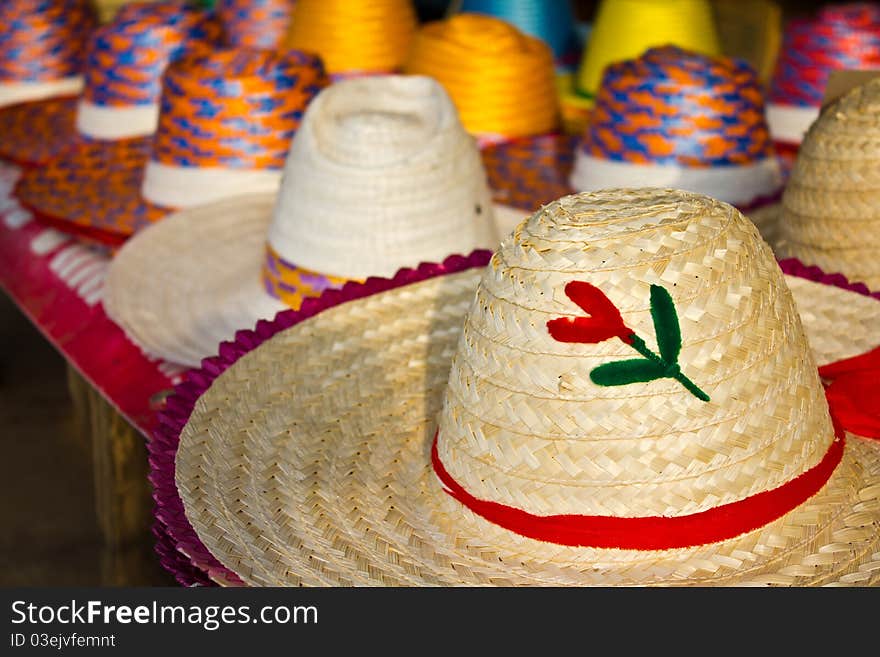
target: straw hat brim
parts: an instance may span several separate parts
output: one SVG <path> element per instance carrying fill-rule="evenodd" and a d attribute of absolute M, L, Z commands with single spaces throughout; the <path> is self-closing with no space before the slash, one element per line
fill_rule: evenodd
<path fill-rule="evenodd" d="M 138 230 L 164 217 L 171 210 L 145 201 L 140 192 L 144 170 L 150 155 L 152 141 L 149 136 L 122 140 L 81 142 L 40 167 L 26 170 L 16 187 L 15 193 L 21 203 L 45 222 L 61 230 L 110 245 L 119 245 Z"/>
<path fill-rule="evenodd" d="M 880 581 L 880 445 L 848 435 L 843 459 L 825 488 L 805 503 L 769 525 L 727 541 L 694 548 L 652 552 L 564 547 L 519 537 L 472 514 L 443 492 L 430 467 L 430 447 L 461 325 L 488 257 L 488 253 L 400 274 L 394 281 L 370 281 L 325 294 L 296 313 L 283 313 L 227 346 L 172 403 L 164 422 L 166 459 L 179 432 L 175 481 L 188 519 L 201 541 L 181 539 L 181 516 L 165 515 L 182 551 L 209 565 L 216 559 L 250 585 L 665 585 L 686 584 L 869 585 Z M 873 349 L 880 305 L 874 298 L 819 282 L 787 277 L 819 364 Z M 174 503 L 156 491 L 164 509 L 173 511 Z"/>
<path fill-rule="evenodd" d="M 0 109 L 0 158 L 22 165 L 41 165 L 76 142 L 78 135 L 76 128 L 76 119 L 78 96 L 65 96 L 50 99 L 12 104 Z"/>
<path fill-rule="evenodd" d="M 123 328 L 131 339 L 147 353 L 169 361 L 193 367 L 198 366 L 204 358 L 215 355 L 220 342 L 233 339 L 237 330 L 253 326 L 259 319 L 269 319 L 288 307 L 266 291 L 261 280 L 261 270 L 265 260 L 266 241 L 277 195 L 264 193 L 245 195 L 177 212 L 143 231 L 123 246 L 112 261 L 107 277 L 103 303 L 108 316 Z M 527 215 L 525 211 L 493 205 L 493 213 L 499 232 L 507 233 Z"/>

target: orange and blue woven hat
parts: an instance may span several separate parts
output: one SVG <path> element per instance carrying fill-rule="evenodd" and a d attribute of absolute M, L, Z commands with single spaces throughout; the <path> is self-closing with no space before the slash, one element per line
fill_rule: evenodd
<path fill-rule="evenodd" d="M 571 183 L 578 192 L 625 186 L 672 187 L 705 194 L 741 207 L 778 192 L 781 186 L 781 174 L 766 123 L 763 92 L 755 72 L 744 61 L 720 57 L 711 57 L 671 46 L 648 49 L 641 57 L 610 65 L 606 69 L 591 120 L 576 154 Z"/>
<path fill-rule="evenodd" d="M 60 95 L 78 94 L 82 88 L 82 77 L 87 39 L 97 22 L 87 0 L 4 0 L 0 6 L 0 107 Z"/>
<path fill-rule="evenodd" d="M 290 26 L 290 20 L 295 0 L 218 0 L 215 5 L 215 11 L 223 26 L 226 44 L 231 47 L 245 47 L 261 49 L 278 48 L 282 45 Z"/>
<path fill-rule="evenodd" d="M 321 60 L 315 55 L 294 51 L 232 49 L 191 53 L 170 64 L 163 77 L 158 129 L 151 140 L 124 140 L 100 144 L 89 141 L 42 166 L 25 172 L 15 189 L 20 201 L 44 221 L 62 230 L 112 245 L 121 243 L 140 228 L 159 220 L 175 208 L 192 207 L 242 193 L 276 191 L 289 145 L 308 103 L 328 82 Z"/>
<path fill-rule="evenodd" d="M 0 156 L 24 164 L 41 164 L 77 142 L 145 137 L 156 130 L 161 75 L 168 63 L 188 51 L 209 47 L 220 37 L 219 26 L 206 12 L 192 8 L 181 1 L 162 3 L 137 3 L 124 7 L 113 22 L 96 29 L 89 40 L 86 57 L 84 90 L 79 97 L 64 97 L 11 106 L 0 111 Z"/>

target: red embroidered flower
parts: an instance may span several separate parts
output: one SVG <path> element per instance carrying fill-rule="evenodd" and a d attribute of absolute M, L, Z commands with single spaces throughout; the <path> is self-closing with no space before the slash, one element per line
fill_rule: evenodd
<path fill-rule="evenodd" d="M 575 343 L 598 343 L 617 336 L 627 344 L 632 344 L 633 330 L 624 325 L 620 312 L 599 288 L 586 282 L 572 281 L 565 286 L 565 293 L 570 299 L 589 315 L 589 317 L 566 317 L 554 319 L 547 322 L 548 331 L 556 341 Z"/>

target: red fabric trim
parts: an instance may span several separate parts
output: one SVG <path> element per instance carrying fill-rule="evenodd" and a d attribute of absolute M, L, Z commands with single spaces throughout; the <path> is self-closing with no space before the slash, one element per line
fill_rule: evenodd
<path fill-rule="evenodd" d="M 877 381 L 880 376 L 880 347 L 854 357 L 828 364 L 819 368 L 819 375 L 827 381 L 826 388 L 826 396 L 832 416 L 847 431 L 866 438 L 880 439 L 880 390 L 877 386 Z"/>
<path fill-rule="evenodd" d="M 689 547 L 726 540 L 748 532 L 772 522 L 798 506 L 818 492 L 826 483 L 842 459 L 845 441 L 844 432 L 835 424 L 836 437 L 825 455 L 817 465 L 777 488 L 734 502 L 686 516 L 660 517 L 622 517 L 575 515 L 537 516 L 516 508 L 475 498 L 453 479 L 439 459 L 436 433 L 432 447 L 431 457 L 434 470 L 448 494 L 472 511 L 493 523 L 520 535 L 542 541 L 570 546 L 646 550 L 657 550 Z"/>

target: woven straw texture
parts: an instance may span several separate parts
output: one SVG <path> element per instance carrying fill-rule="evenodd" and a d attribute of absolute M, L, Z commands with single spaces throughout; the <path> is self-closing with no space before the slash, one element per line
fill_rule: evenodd
<path fill-rule="evenodd" d="M 190 366 L 213 354 L 221 341 L 286 307 L 271 296 L 278 281 L 261 279 L 268 243 L 276 256 L 308 273 L 350 279 L 392 275 L 402 267 L 441 260 L 450 254 L 497 246 L 499 239 L 485 174 L 474 140 L 465 132 L 445 91 L 435 82 L 422 76 L 388 76 L 341 81 L 326 89 L 310 105 L 289 152 L 281 194 L 252 195 L 180 212 L 137 236 L 118 253 L 109 270 L 104 304 L 109 314 L 146 352 Z M 321 286 L 299 286 L 298 293 L 282 295 L 291 307 L 298 308 L 304 295 L 320 294 Z M 506 227 L 508 213 L 521 220 L 523 212 L 497 213 Z"/>
<path fill-rule="evenodd" d="M 828 271 L 839 271 L 854 280 L 863 282 L 873 289 L 880 287 L 880 260 L 876 257 L 880 239 L 880 113 L 880 78 L 854 89 L 824 111 L 809 130 L 801 146 L 782 199 L 782 213 L 776 250 L 781 257 L 796 257 L 808 264 L 814 264 Z"/>
<path fill-rule="evenodd" d="M 851 437 L 842 463 L 822 491 L 775 522 L 733 539 L 696 548 L 656 551 L 568 548 L 523 538 L 476 517 L 442 492 L 430 469 L 428 452 L 442 405 L 440 456 L 459 481 L 468 477 L 468 467 L 481 469 L 499 485 L 485 494 L 491 500 L 513 491 L 516 505 L 561 509 L 572 500 L 558 491 L 570 471 L 584 470 L 584 485 L 607 489 L 585 502 L 635 516 L 649 504 L 675 514 L 770 488 L 814 464 L 833 439 L 819 381 L 790 293 L 754 227 L 730 207 L 697 195 L 642 190 L 568 197 L 541 210 L 504 243 L 485 272 L 473 270 L 429 280 L 331 308 L 279 334 L 231 366 L 198 401 L 183 432 L 177 458 L 177 482 L 190 521 L 210 551 L 249 584 L 826 584 L 871 584 L 880 580 L 877 528 L 880 517 L 880 450 Z M 679 305 L 684 339 L 683 368 L 713 396 L 704 406 L 670 381 L 651 382 L 630 396 L 618 389 L 593 389 L 583 375 L 584 345 L 548 344 L 538 330 L 548 318 L 569 313 L 559 281 L 587 275 L 621 306 L 626 323 L 644 335 L 646 282 L 663 283 Z M 510 483 L 494 459 L 540 460 L 548 450 L 526 448 L 550 428 L 559 434 L 558 449 L 566 449 L 566 436 L 588 435 L 583 444 L 599 458 L 591 463 L 549 459 L 532 467 L 532 477 Z M 505 432 L 492 458 L 476 463 L 465 460 L 487 434 Z M 608 407 L 604 416 L 561 407 L 573 400 Z M 854 326 L 849 344 L 859 352 L 875 345 Z M 473 432 L 461 443 L 447 439 L 469 416 Z M 836 348 L 819 339 L 814 348 L 825 356 Z M 621 345 L 599 345 L 606 361 Z M 620 448 L 635 435 L 641 435 L 638 447 Z M 557 378 L 557 360 L 566 360 L 564 378 Z"/>

